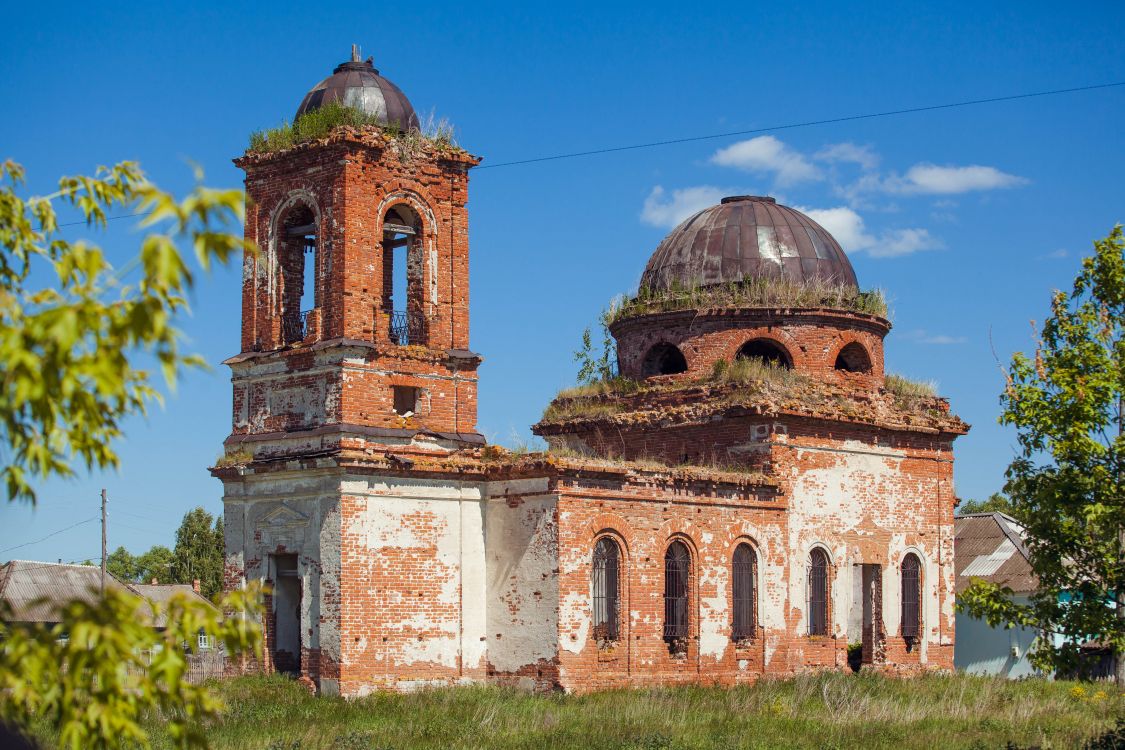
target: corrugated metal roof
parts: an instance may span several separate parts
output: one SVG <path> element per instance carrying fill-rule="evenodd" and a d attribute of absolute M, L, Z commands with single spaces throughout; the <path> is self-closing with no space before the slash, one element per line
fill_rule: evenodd
<path fill-rule="evenodd" d="M 0 585 L 0 598 L 12 606 L 14 620 L 25 622 L 58 622 L 59 605 L 69 600 L 96 601 L 100 591 L 100 568 L 92 566 L 14 560 L 4 565 Z M 106 584 L 108 588 L 123 590 L 127 587 L 107 572 Z"/>
<path fill-rule="evenodd" d="M 59 608 L 65 602 L 77 599 L 88 603 L 97 602 L 100 590 L 100 568 L 93 566 L 14 560 L 0 568 L 0 599 L 12 607 L 14 621 L 51 623 L 59 621 Z M 185 595 L 210 604 L 208 600 L 193 590 L 192 586 L 184 584 L 153 585 L 149 584 L 126 584 L 107 573 L 106 588 L 130 591 L 154 603 L 162 610 L 173 595 Z M 166 627 L 166 619 L 162 615 L 153 622 L 154 628 Z M 141 616 L 149 616 L 150 612 L 147 607 Z"/>
<path fill-rule="evenodd" d="M 1002 513 L 983 513 L 958 516 L 955 520 L 955 567 L 956 571 L 955 590 L 959 595 L 970 583 L 972 578 L 979 578 L 1011 588 L 1016 593 L 1030 593 L 1038 590 L 1038 582 L 1029 562 L 1027 548 L 1023 540 L 1024 529 L 1017 521 Z"/>

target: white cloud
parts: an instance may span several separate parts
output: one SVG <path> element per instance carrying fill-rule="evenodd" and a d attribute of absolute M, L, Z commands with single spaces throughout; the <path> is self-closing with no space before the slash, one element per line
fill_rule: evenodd
<path fill-rule="evenodd" d="M 940 166 L 932 164 L 921 163 L 912 166 L 902 178 L 895 177 L 889 178 L 884 184 L 890 192 L 945 195 L 1015 187 L 1029 183 L 1028 179 L 1003 172 L 993 167 L 977 165 L 963 166 Z"/>
<path fill-rule="evenodd" d="M 921 344 L 945 346 L 946 345 L 957 345 L 967 343 L 968 339 L 962 336 L 952 336 L 944 334 L 932 334 L 924 329 L 916 329 L 904 334 L 904 338 L 914 341 Z"/>
<path fill-rule="evenodd" d="M 821 175 L 819 169 L 802 154 L 792 149 L 775 137 L 767 135 L 739 142 L 719 150 L 711 158 L 712 163 L 722 166 L 731 167 L 753 172 L 768 172 L 776 174 L 777 185 L 790 185 L 804 181 L 820 179 Z"/>
<path fill-rule="evenodd" d="M 909 228 L 888 230 L 882 233 L 879 239 L 867 252 L 871 257 L 882 258 L 896 257 L 941 247 L 942 243 L 930 234 L 929 230 L 922 228 Z"/>
<path fill-rule="evenodd" d="M 797 209 L 804 213 L 826 229 L 846 251 L 858 251 L 870 248 L 876 239 L 866 231 L 863 218 L 853 209 L 846 207 L 838 207 L 826 209 L 814 209 L 801 207 Z"/>
<path fill-rule="evenodd" d="M 940 248 L 942 243 L 923 228 L 890 229 L 874 235 L 866 228 L 863 218 L 854 209 L 842 206 L 826 209 L 798 208 L 827 230 L 847 252 L 864 252 L 874 258 L 900 257 L 922 251 Z"/>
<path fill-rule="evenodd" d="M 826 145 L 814 155 L 814 159 L 831 163 L 853 163 L 858 165 L 865 171 L 873 170 L 878 166 L 879 157 L 869 145 L 859 145 L 848 142 Z"/>
<path fill-rule="evenodd" d="M 1062 259 L 1067 258 L 1069 254 L 1068 250 L 1064 248 L 1061 248 L 1047 254 L 1045 257 L 1049 259 Z"/>
<path fill-rule="evenodd" d="M 725 196 L 733 192 L 715 186 L 703 185 L 673 190 L 669 196 L 663 187 L 658 185 L 654 187 L 645 200 L 641 215 L 642 221 L 653 226 L 671 228 L 702 209 L 716 204 Z"/>

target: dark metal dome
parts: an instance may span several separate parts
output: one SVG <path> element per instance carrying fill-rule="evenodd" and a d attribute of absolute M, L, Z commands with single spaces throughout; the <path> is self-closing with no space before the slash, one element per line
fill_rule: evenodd
<path fill-rule="evenodd" d="M 395 123 L 402 129 L 419 128 L 419 122 L 413 107 L 403 92 L 389 80 L 381 76 L 373 66 L 372 59 L 360 60 L 357 46 L 352 46 L 352 60 L 340 64 L 334 69 L 333 74 L 316 85 L 305 96 L 296 113 L 297 117 L 324 104 L 335 101 L 361 110 L 376 116 L 384 123 Z"/>
<path fill-rule="evenodd" d="M 840 245 L 824 228 L 799 211 L 776 203 L 772 197 L 735 196 L 722 199 L 721 203 L 699 212 L 677 226 L 660 244 L 648 262 L 641 280 L 641 288 L 664 291 L 675 285 L 687 288 L 703 285 L 733 283 L 756 277 L 781 278 L 800 283 L 816 280 L 858 288 L 854 270 Z"/>

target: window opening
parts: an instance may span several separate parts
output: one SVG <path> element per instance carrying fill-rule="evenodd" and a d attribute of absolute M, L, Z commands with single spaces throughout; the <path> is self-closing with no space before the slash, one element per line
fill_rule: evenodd
<path fill-rule="evenodd" d="M 906 556 L 903 561 L 901 582 L 902 588 L 902 613 L 901 632 L 910 650 L 920 637 L 920 613 L 921 597 L 920 562 L 917 556 L 912 553 Z"/>
<path fill-rule="evenodd" d="M 841 349 L 835 361 L 834 368 L 841 371 L 860 373 L 870 372 L 872 366 L 868 354 L 861 344 L 852 342 Z"/>
<path fill-rule="evenodd" d="M 673 653 L 686 653 L 689 621 L 688 616 L 688 587 L 690 568 L 690 555 L 687 548 L 682 542 L 677 541 L 670 544 L 665 554 L 664 625 L 664 639 Z"/>
<path fill-rule="evenodd" d="M 819 548 L 813 550 L 810 555 L 808 581 L 808 595 L 809 635 L 818 636 L 828 635 L 828 562 L 826 553 Z"/>
<path fill-rule="evenodd" d="M 749 544 L 741 543 L 735 550 L 732 563 L 733 595 L 733 619 L 732 638 L 736 641 L 745 640 L 753 637 L 755 628 L 756 572 L 755 555 Z"/>
<path fill-rule="evenodd" d="M 647 378 L 658 375 L 665 375 L 681 373 L 687 371 L 687 363 L 681 351 L 675 346 L 669 343 L 663 342 L 652 346 L 646 355 L 642 364 L 642 376 Z"/>
<path fill-rule="evenodd" d="M 595 546 L 593 557 L 592 578 L 593 595 L 594 637 L 597 641 L 616 641 L 619 637 L 619 565 L 620 557 L 618 544 L 612 538 L 602 537 Z"/>
<path fill-rule="evenodd" d="M 393 386 L 393 408 L 396 414 L 405 416 L 417 413 L 418 388 L 406 386 Z"/>
<path fill-rule="evenodd" d="M 305 339 L 308 313 L 318 305 L 318 237 L 313 212 L 305 206 L 295 206 L 284 219 L 280 253 L 282 301 L 282 331 L 284 343 L 289 344 Z"/>
<path fill-rule="evenodd" d="M 764 339 L 754 339 L 743 345 L 736 354 L 736 358 L 740 358 L 760 361 L 771 366 L 790 369 L 792 365 L 791 359 L 783 347 L 771 341 Z"/>
<path fill-rule="evenodd" d="M 422 288 L 422 264 L 420 234 L 420 223 L 413 212 L 406 205 L 399 205 L 389 210 L 383 220 L 383 309 L 388 313 L 390 320 L 389 336 L 393 344 L 406 345 L 423 343 Z"/>

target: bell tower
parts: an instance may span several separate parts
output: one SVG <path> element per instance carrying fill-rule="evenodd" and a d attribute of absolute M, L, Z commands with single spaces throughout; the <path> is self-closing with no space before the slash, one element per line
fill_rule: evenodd
<path fill-rule="evenodd" d="M 469 349 L 468 172 L 480 161 L 448 140 L 424 135 L 408 98 L 353 49 L 353 55 L 305 95 L 296 118 L 339 122 L 315 138 L 299 137 L 290 128 L 261 137 L 234 163 L 244 170 L 247 201 L 245 236 L 259 247 L 243 262 L 241 351 L 229 359 L 233 389 L 232 430 L 212 474 L 224 482 L 225 586 L 256 580 L 266 583 L 264 669 L 297 674 L 328 694 L 374 678 L 386 664 L 371 649 L 388 642 L 387 627 L 373 615 L 406 601 L 419 610 L 403 616 L 433 620 L 438 604 L 418 593 L 419 580 L 449 589 L 455 576 L 426 544 L 411 548 L 406 530 L 441 510 L 440 529 L 461 529 L 459 518 L 480 517 L 480 508 L 451 503 L 434 510 L 427 494 L 451 495 L 454 479 L 435 489 L 409 474 L 417 460 L 438 460 L 484 443 L 476 429 L 478 356 Z M 417 644 L 419 635 L 399 629 L 402 641 Z M 384 538 L 400 540 L 384 550 L 379 546 Z"/>
<path fill-rule="evenodd" d="M 484 442 L 476 430 L 478 356 L 469 350 L 467 193 L 468 171 L 480 161 L 447 141 L 427 138 L 418 131 L 418 119 L 405 95 L 353 49 L 352 57 L 306 95 L 296 116 L 338 104 L 362 111 L 371 125 L 338 127 L 322 138 L 281 148 L 254 147 L 234 162 L 246 172 L 247 210 L 245 234 L 261 251 L 244 259 L 241 352 L 227 361 L 233 370 L 234 396 L 233 430 L 228 443 L 261 458 L 332 450 L 348 439 L 392 445 L 410 441 L 418 432 L 447 447 Z"/>

